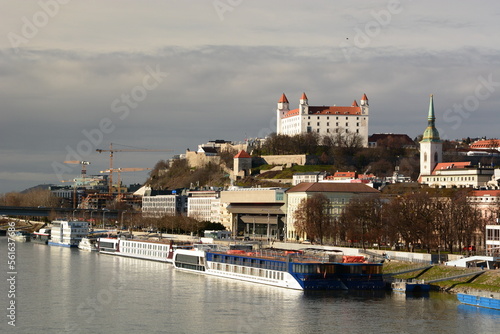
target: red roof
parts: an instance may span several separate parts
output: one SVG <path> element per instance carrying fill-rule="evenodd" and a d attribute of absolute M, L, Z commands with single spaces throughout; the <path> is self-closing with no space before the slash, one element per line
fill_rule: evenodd
<path fill-rule="evenodd" d="M 339 116 L 346 115 L 361 115 L 361 111 L 359 107 L 351 106 L 347 107 L 339 106 L 311 106 L 307 109 L 309 110 L 308 115 L 335 115 Z M 287 112 L 283 117 L 284 118 L 299 115 L 299 109 L 294 109 Z"/>
<path fill-rule="evenodd" d="M 289 102 L 285 94 L 283 93 L 279 101 L 277 102 L 282 103 L 289 103 Z"/>
<path fill-rule="evenodd" d="M 500 140 L 496 139 L 491 139 L 487 140 L 480 140 L 470 144 L 470 148 L 496 148 L 500 147 Z"/>
<path fill-rule="evenodd" d="M 468 162 L 454 162 L 438 163 L 434 169 L 433 174 L 440 170 L 453 169 L 463 169 L 467 167 L 471 167 L 471 163 L 470 161 Z"/>
<path fill-rule="evenodd" d="M 363 94 L 363 98 L 362 96 L 361 100 L 366 100 L 367 102 L 368 99 L 366 95 L 367 94 Z"/>
<path fill-rule="evenodd" d="M 475 190 L 470 192 L 469 195 L 470 196 L 482 197 L 483 196 L 500 197 L 500 190 L 496 190 L 490 189 L 492 190 Z"/>
<path fill-rule="evenodd" d="M 345 177 L 352 178 L 356 178 L 356 172 L 335 172 L 334 175 L 334 177 L 342 177 L 347 178 Z"/>
<path fill-rule="evenodd" d="M 305 91 L 302 95 L 301 99 L 303 100 L 307 100 L 308 99 L 305 93 Z"/>
<path fill-rule="evenodd" d="M 233 157 L 235 158 L 251 158 L 251 157 L 245 150 L 241 150 L 238 154 Z"/>
<path fill-rule="evenodd" d="M 351 106 L 354 107 L 359 107 L 356 101 L 355 99 Z"/>

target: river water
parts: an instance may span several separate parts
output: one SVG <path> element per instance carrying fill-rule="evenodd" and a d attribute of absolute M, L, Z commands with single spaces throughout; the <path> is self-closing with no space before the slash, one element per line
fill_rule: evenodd
<path fill-rule="evenodd" d="M 0 237 L 0 267 L 5 278 L 0 286 L 1 322 L 0 333 L 244 333 L 491 333 L 500 333 L 500 311 L 496 311 L 460 305 L 453 294 L 431 293 L 428 297 L 412 298 L 389 292 L 320 292 L 308 293 L 177 271 L 169 264 L 103 255 L 71 249 L 28 243 L 15 243 L 15 275 L 9 274 L 7 237 Z M 13 300 L 15 304 L 15 327 L 9 325 L 8 310 Z"/>

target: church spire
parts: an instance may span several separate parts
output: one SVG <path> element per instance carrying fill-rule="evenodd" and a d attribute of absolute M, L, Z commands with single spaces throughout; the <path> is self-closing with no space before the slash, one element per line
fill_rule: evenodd
<path fill-rule="evenodd" d="M 435 117 L 433 101 L 433 96 L 432 93 L 430 96 L 430 100 L 428 116 L 428 125 L 426 129 L 423 134 L 422 142 L 441 142 L 439 135 L 439 133 L 435 126 Z"/>

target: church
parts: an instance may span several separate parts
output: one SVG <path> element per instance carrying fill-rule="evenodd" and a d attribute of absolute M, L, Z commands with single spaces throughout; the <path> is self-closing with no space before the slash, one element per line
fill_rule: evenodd
<path fill-rule="evenodd" d="M 340 134 L 345 135 L 356 134 L 360 136 L 364 147 L 368 147 L 369 102 L 366 93 L 362 95 L 359 105 L 355 99 L 351 106 L 310 106 L 306 95 L 304 92 L 299 101 L 298 108 L 290 110 L 289 102 L 284 92 L 278 102 L 277 111 L 277 128 L 276 133 L 290 136 L 305 133 L 315 132 L 322 136 Z"/>
<path fill-rule="evenodd" d="M 428 185 L 437 188 L 478 188 L 491 186 L 492 182 L 497 183 L 493 180 L 494 172 L 494 167 L 485 165 L 473 166 L 470 161 L 460 162 L 443 162 L 442 142 L 440 138 L 439 133 L 435 126 L 435 116 L 433 98 L 431 94 L 428 115 L 428 124 L 423 134 L 423 138 L 420 142 L 420 170 L 419 183 Z"/>

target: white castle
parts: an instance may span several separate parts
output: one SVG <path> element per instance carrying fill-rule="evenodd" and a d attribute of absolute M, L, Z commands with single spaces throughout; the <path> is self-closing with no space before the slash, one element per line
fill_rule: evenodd
<path fill-rule="evenodd" d="M 277 134 L 292 135 L 311 132 L 315 132 L 321 135 L 330 135 L 352 133 L 358 134 L 362 139 L 363 146 L 368 146 L 369 105 L 367 95 L 363 94 L 359 106 L 355 99 L 351 106 L 309 106 L 307 97 L 304 92 L 299 102 L 299 108 L 290 110 L 288 98 L 283 94 L 278 102 L 277 111 Z"/>

